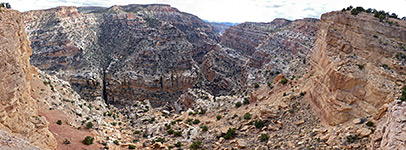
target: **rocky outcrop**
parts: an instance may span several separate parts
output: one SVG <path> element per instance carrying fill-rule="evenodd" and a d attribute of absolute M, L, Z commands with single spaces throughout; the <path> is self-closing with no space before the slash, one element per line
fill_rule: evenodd
<path fill-rule="evenodd" d="M 29 58 L 31 54 L 30 42 L 24 29 L 24 23 L 23 16 L 18 12 L 13 10 L 3 9 L 0 15 L 1 18 L 0 23 L 0 98 L 1 102 L 0 109 L 0 129 L 10 133 L 12 135 L 25 139 L 32 144 L 42 149 L 56 149 L 56 143 L 55 139 L 48 129 L 48 123 L 45 118 L 38 115 L 38 108 L 35 101 L 30 95 L 31 91 L 30 83 L 33 75 L 37 71 L 29 64 Z"/>
<path fill-rule="evenodd" d="M 390 105 L 384 118 L 379 121 L 376 129 L 371 139 L 372 149 L 383 149 L 381 150 L 390 149 L 406 149 L 405 140 L 406 142 L 406 135 L 404 131 L 406 128 L 405 129 L 406 114 L 405 116 L 406 110 L 406 102 L 396 101 L 391 104 Z"/>
<path fill-rule="evenodd" d="M 310 74 L 310 81 L 307 85 L 308 93 L 308 98 L 325 122 L 330 125 L 334 125 L 345 122 L 355 117 L 362 117 L 371 116 L 379 120 L 379 110 L 383 105 L 396 99 L 397 88 L 401 86 L 405 83 L 406 64 L 404 59 L 398 59 L 396 55 L 405 51 L 402 47 L 406 42 L 406 27 L 404 22 L 399 20 L 391 20 L 399 22 L 399 26 L 391 25 L 385 22 L 381 22 L 371 14 L 361 13 L 355 16 L 350 14 L 350 12 L 330 12 L 322 15 L 318 36 L 310 62 L 312 70 Z"/>

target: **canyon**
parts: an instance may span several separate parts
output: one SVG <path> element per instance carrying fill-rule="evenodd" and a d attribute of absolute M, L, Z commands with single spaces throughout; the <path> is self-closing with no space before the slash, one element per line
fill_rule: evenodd
<path fill-rule="evenodd" d="M 0 70 L 0 90 L 1 110 L 0 134 L 16 143 L 9 147 L 29 149 L 171 149 L 176 147 L 198 149 L 393 149 L 405 147 L 406 135 L 403 134 L 405 101 L 400 98 L 406 95 L 406 21 L 389 17 L 381 20 L 366 12 L 354 14 L 349 11 L 335 11 L 323 14 L 320 19 L 309 18 L 290 20 L 279 18 L 267 23 L 247 22 L 227 27 L 206 22 L 197 17 L 165 4 L 133 5 L 102 7 L 61 7 L 23 12 L 2 8 L 0 24 Z M 92 145 L 82 144 L 85 136 L 95 137 Z"/>

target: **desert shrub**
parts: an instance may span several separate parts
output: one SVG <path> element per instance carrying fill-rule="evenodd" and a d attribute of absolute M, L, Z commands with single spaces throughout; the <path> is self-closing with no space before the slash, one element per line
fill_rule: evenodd
<path fill-rule="evenodd" d="M 173 145 L 176 147 L 181 147 L 182 145 L 182 143 L 180 142 L 178 142 Z"/>
<path fill-rule="evenodd" d="M 205 109 L 201 109 L 203 110 L 200 110 L 199 114 L 203 115 L 204 114 L 205 114 L 207 110 Z"/>
<path fill-rule="evenodd" d="M 402 89 L 402 93 L 399 99 L 399 100 L 404 101 L 406 101 L 406 87 L 405 85 Z"/>
<path fill-rule="evenodd" d="M 182 136 L 182 132 L 180 131 L 175 131 L 174 134 L 175 137 L 179 137 Z"/>
<path fill-rule="evenodd" d="M 251 114 L 248 112 L 244 114 L 243 118 L 246 120 L 252 119 L 251 118 Z"/>
<path fill-rule="evenodd" d="M 358 64 L 357 65 L 360 70 L 363 70 L 364 69 L 364 65 Z"/>
<path fill-rule="evenodd" d="M 217 115 L 216 118 L 218 120 L 219 120 L 223 117 L 221 115 Z"/>
<path fill-rule="evenodd" d="M 375 126 L 374 125 L 374 123 L 370 121 L 369 121 L 365 124 L 369 127 Z"/>
<path fill-rule="evenodd" d="M 249 99 L 248 98 L 244 98 L 243 104 L 246 105 L 250 104 Z"/>
<path fill-rule="evenodd" d="M 113 143 L 117 145 L 121 145 L 120 144 L 118 140 L 114 140 Z"/>
<path fill-rule="evenodd" d="M 193 122 L 193 124 L 199 124 L 200 122 L 200 120 L 199 119 L 195 119 Z"/>
<path fill-rule="evenodd" d="M 71 144 L 71 142 L 67 139 L 66 138 L 63 142 L 63 144 Z"/>
<path fill-rule="evenodd" d="M 168 133 L 169 135 L 174 134 L 174 130 L 173 129 L 169 129 L 171 130 L 168 130 Z"/>
<path fill-rule="evenodd" d="M 259 88 L 259 84 L 258 83 L 254 83 L 254 88 Z"/>
<path fill-rule="evenodd" d="M 159 142 L 163 143 L 166 142 L 165 138 L 163 138 L 159 137 L 154 140 L 155 142 Z"/>
<path fill-rule="evenodd" d="M 90 136 L 86 136 L 84 140 L 81 142 L 86 145 L 90 145 L 93 144 L 94 138 Z"/>
<path fill-rule="evenodd" d="M 235 102 L 235 107 L 240 108 L 238 107 L 242 106 L 242 103 L 241 102 L 237 102 L 236 104 Z"/>
<path fill-rule="evenodd" d="M 62 125 L 62 121 L 60 120 L 59 119 L 56 123 L 59 125 Z"/>
<path fill-rule="evenodd" d="M 262 142 L 264 142 L 268 141 L 269 137 L 267 134 L 261 134 L 260 138 L 258 139 Z"/>
<path fill-rule="evenodd" d="M 284 79 L 281 79 L 280 83 L 286 85 L 284 84 L 288 83 L 288 80 L 286 78 L 282 78 Z"/>
<path fill-rule="evenodd" d="M 208 126 L 204 125 L 203 124 L 202 130 L 203 132 L 207 132 L 208 130 Z"/>
<path fill-rule="evenodd" d="M 202 144 L 202 142 L 200 141 L 193 141 L 189 148 L 195 150 L 201 148 Z"/>
<path fill-rule="evenodd" d="M 264 123 L 265 124 L 263 121 L 259 120 L 260 121 L 255 121 L 255 123 L 254 124 L 256 128 L 260 128 L 264 127 Z"/>
<path fill-rule="evenodd" d="M 136 130 L 132 133 L 135 134 L 140 134 L 140 131 L 138 130 Z"/>
<path fill-rule="evenodd" d="M 134 145 L 130 145 L 129 144 L 128 149 L 135 149 L 137 147 Z"/>
<path fill-rule="evenodd" d="M 224 136 L 225 139 L 228 140 L 234 138 L 235 138 L 236 134 L 237 136 L 236 132 L 236 129 L 229 128 L 225 135 Z"/>
<path fill-rule="evenodd" d="M 91 129 L 93 127 L 93 123 L 92 122 L 88 122 L 86 125 L 87 130 L 88 129 Z"/>

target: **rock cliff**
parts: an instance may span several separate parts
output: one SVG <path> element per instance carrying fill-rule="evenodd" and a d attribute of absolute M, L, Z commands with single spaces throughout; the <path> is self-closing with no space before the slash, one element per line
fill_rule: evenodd
<path fill-rule="evenodd" d="M 331 12 L 322 15 L 318 35 L 311 58 L 310 63 L 312 71 L 309 73 L 310 81 L 307 85 L 308 93 L 308 98 L 325 122 L 330 125 L 336 125 L 357 117 L 374 117 L 376 120 L 380 118 L 380 109 L 384 109 L 384 104 L 391 102 L 397 98 L 398 89 L 405 83 L 406 64 L 405 59 L 397 58 L 399 54 L 404 53 L 405 50 L 403 45 L 406 43 L 406 28 L 404 21 L 392 19 L 391 20 L 399 23 L 399 26 L 392 25 L 386 22 L 380 21 L 371 14 L 363 13 L 356 15 L 352 15 L 348 12 Z"/>
<path fill-rule="evenodd" d="M 24 17 L 17 11 L 6 9 L 2 9 L 0 16 L 0 97 L 1 102 L 0 109 L 0 129 L 5 131 L 13 135 L 26 139 L 29 143 L 42 149 L 56 149 L 56 141 L 52 134 L 48 131 L 48 123 L 44 117 L 38 115 L 38 108 L 35 101 L 31 96 L 31 88 L 30 84 L 32 77 L 36 72 L 36 69 L 31 66 L 29 62 L 29 58 L 31 54 L 30 42 L 24 29 Z"/>
<path fill-rule="evenodd" d="M 151 99 L 154 106 L 160 105 L 167 101 L 176 100 L 185 89 L 192 87 L 197 82 L 198 70 L 198 65 L 202 60 L 203 56 L 213 48 L 219 39 L 212 31 L 211 26 L 193 15 L 187 14 L 167 5 L 137 5 L 115 6 L 108 8 L 88 8 L 60 7 L 46 10 L 30 11 L 25 13 L 27 28 L 33 49 L 32 64 L 49 73 L 57 76 L 70 82 L 74 89 L 86 98 L 103 97 L 107 102 L 119 104 L 131 103 L 135 100 Z"/>

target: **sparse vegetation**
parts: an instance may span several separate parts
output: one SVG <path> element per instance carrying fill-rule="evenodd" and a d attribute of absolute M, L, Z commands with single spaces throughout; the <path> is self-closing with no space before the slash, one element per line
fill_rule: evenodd
<path fill-rule="evenodd" d="M 280 83 L 284 85 L 289 82 L 288 81 L 286 78 L 282 78 L 284 79 L 281 79 Z"/>
<path fill-rule="evenodd" d="M 238 135 L 236 133 L 236 129 L 231 128 L 230 127 L 224 136 L 225 139 L 228 140 L 234 138 L 236 137 L 234 136 Z"/>
<path fill-rule="evenodd" d="M 259 84 L 258 83 L 254 83 L 254 88 L 259 88 Z"/>
<path fill-rule="evenodd" d="M 181 142 L 178 141 L 178 142 L 173 145 L 176 147 L 182 147 L 183 146 Z"/>
<path fill-rule="evenodd" d="M 209 131 L 208 130 L 208 126 L 207 125 L 203 125 L 202 127 L 202 131 L 205 132 Z"/>
<path fill-rule="evenodd" d="M 88 122 L 86 125 L 86 128 L 89 129 L 93 128 L 93 123 L 92 122 Z"/>
<path fill-rule="evenodd" d="M 90 136 L 86 136 L 84 140 L 81 142 L 86 145 L 90 145 L 93 144 L 94 138 Z"/>
<path fill-rule="evenodd" d="M 216 118 L 218 120 L 219 120 L 223 117 L 221 115 L 217 115 Z"/>
<path fill-rule="evenodd" d="M 264 123 L 265 124 L 263 121 L 259 120 L 260 121 L 255 121 L 255 123 L 254 124 L 256 128 L 260 128 L 264 127 Z"/>
<path fill-rule="evenodd" d="M 67 139 L 66 138 L 63 142 L 63 144 L 67 144 L 65 145 L 70 144 L 72 143 Z"/>
<path fill-rule="evenodd" d="M 374 123 L 370 121 L 369 120 L 366 124 L 366 126 L 370 127 L 374 126 Z"/>
<path fill-rule="evenodd" d="M 248 98 L 244 98 L 243 103 L 245 105 L 251 104 L 250 103 Z"/>
<path fill-rule="evenodd" d="M 399 99 L 399 100 L 404 101 L 406 101 L 406 87 L 405 85 L 402 89 L 402 93 Z"/>
<path fill-rule="evenodd" d="M 121 145 L 120 144 L 118 140 L 114 140 L 113 143 L 117 145 Z"/>
<path fill-rule="evenodd" d="M 60 120 L 59 119 L 56 123 L 59 125 L 62 125 L 62 121 Z"/>
<path fill-rule="evenodd" d="M 189 148 L 195 150 L 196 150 L 200 148 L 201 148 L 202 144 L 202 142 L 198 140 L 199 141 L 193 141 Z"/>
<path fill-rule="evenodd" d="M 390 67 L 386 64 L 382 64 L 381 67 L 385 69 L 390 70 Z"/>
<path fill-rule="evenodd" d="M 200 120 L 199 119 L 195 119 L 194 121 L 193 119 L 193 124 L 199 124 L 200 122 Z"/>
<path fill-rule="evenodd" d="M 260 138 L 259 139 L 261 142 L 265 142 L 269 140 L 269 136 L 266 134 L 261 134 Z"/>
<path fill-rule="evenodd" d="M 237 102 L 236 104 L 235 102 L 235 107 L 238 108 L 242 106 L 242 103 L 241 102 Z"/>
<path fill-rule="evenodd" d="M 364 69 L 364 65 L 358 64 L 357 65 L 360 70 L 363 70 Z"/>
<path fill-rule="evenodd" d="M 251 118 L 251 114 L 248 112 L 244 114 L 243 118 L 246 120 L 252 119 Z"/>
<path fill-rule="evenodd" d="M 130 145 L 129 144 L 128 149 L 136 149 L 136 146 L 134 145 Z"/>

